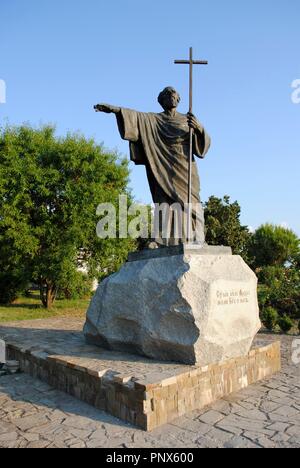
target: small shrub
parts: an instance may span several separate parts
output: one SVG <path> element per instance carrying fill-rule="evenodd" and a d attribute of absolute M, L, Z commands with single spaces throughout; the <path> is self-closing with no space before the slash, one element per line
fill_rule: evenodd
<path fill-rule="evenodd" d="M 283 333 L 287 333 L 292 329 L 293 325 L 293 322 L 288 316 L 284 316 L 280 318 L 279 317 L 278 324 Z"/>
<path fill-rule="evenodd" d="M 260 310 L 264 310 L 266 308 L 270 305 L 270 293 L 271 295 L 270 289 L 269 287 L 263 284 L 259 284 L 258 287 L 258 299 Z"/>
<path fill-rule="evenodd" d="M 18 277 L 17 275 L 6 273 L 0 273 L 0 304 L 7 305 L 13 303 L 17 298 L 22 290 L 24 290 L 26 284 L 23 279 Z"/>
<path fill-rule="evenodd" d="M 266 328 L 270 331 L 274 331 L 275 328 L 277 324 L 279 317 L 278 313 L 277 312 L 274 308 L 270 307 L 266 307 L 262 312 L 261 317 L 262 322 Z"/>
<path fill-rule="evenodd" d="M 298 328 L 299 334 L 300 336 L 300 320 L 298 323 Z"/>
<path fill-rule="evenodd" d="M 259 281 L 258 296 L 260 308 L 262 310 L 270 306 L 276 309 L 280 316 L 288 316 L 293 319 L 300 319 L 300 273 L 298 269 L 291 267 L 280 267 L 271 266 L 261 268 L 257 273 Z"/>

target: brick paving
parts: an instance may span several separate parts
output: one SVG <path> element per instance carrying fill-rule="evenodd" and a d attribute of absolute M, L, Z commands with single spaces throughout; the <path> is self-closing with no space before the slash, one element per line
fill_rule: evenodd
<path fill-rule="evenodd" d="M 105 448 L 125 447 L 132 448 L 204 448 L 208 447 L 233 448 L 274 448 L 278 447 L 291 448 L 300 448 L 300 367 L 291 362 L 292 337 L 280 337 L 282 341 L 283 363 L 282 371 L 268 380 L 254 385 L 238 393 L 233 394 L 205 409 L 193 412 L 173 422 L 149 433 L 139 430 L 64 393 L 57 391 L 45 384 L 24 374 L 0 377 L 0 448 L 7 448 Z M 270 335 L 265 337 L 270 340 L 279 339 Z"/>
<path fill-rule="evenodd" d="M 217 366 L 190 366 L 169 362 L 163 362 L 121 352 L 109 351 L 86 343 L 83 333 L 83 319 L 73 319 L 53 318 L 0 324 L 0 337 L 6 341 L 8 358 L 21 362 L 21 368 L 33 377 L 40 378 L 54 388 L 63 391 L 93 406 L 142 429 L 152 430 L 176 419 L 196 409 L 201 409 L 233 391 L 237 392 L 242 388 L 268 377 L 280 370 L 280 341 L 270 340 L 270 336 L 258 335 L 255 339 L 252 349 L 247 358 L 231 359 Z"/>

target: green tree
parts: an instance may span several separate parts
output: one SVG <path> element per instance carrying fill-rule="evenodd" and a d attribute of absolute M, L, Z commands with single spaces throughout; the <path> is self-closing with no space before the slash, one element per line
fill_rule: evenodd
<path fill-rule="evenodd" d="M 256 230 L 250 241 L 249 252 L 254 269 L 266 266 L 284 266 L 288 263 L 294 263 L 299 259 L 300 249 L 300 242 L 298 236 L 291 230 L 283 227 L 270 224 L 265 224 Z"/>
<path fill-rule="evenodd" d="M 118 207 L 118 194 L 126 194 L 130 197 L 127 189 L 129 173 L 127 162 L 114 153 L 106 151 L 92 140 L 86 140 L 83 136 L 70 134 L 63 138 L 56 138 L 54 127 L 46 127 L 36 130 L 27 126 L 3 128 L 0 133 L 0 241 L 2 252 L 5 245 L 9 245 L 13 255 L 7 253 L 6 257 L 8 268 L 12 269 L 22 264 L 27 276 L 40 286 L 41 299 L 45 307 L 51 307 L 59 289 L 67 289 L 72 278 L 76 277 L 79 259 L 87 268 L 89 275 L 97 277 L 104 271 L 114 271 L 125 259 L 129 251 L 135 247 L 135 241 L 128 239 L 103 240 L 96 237 L 96 228 L 97 223 L 96 208 L 101 203 L 111 203 Z"/>
<path fill-rule="evenodd" d="M 240 220 L 241 208 L 237 201 L 231 204 L 229 196 L 225 196 L 221 199 L 212 195 L 204 205 L 206 229 L 206 240 L 209 245 L 222 245 L 232 247 L 234 254 L 241 255 L 247 261 L 247 248 L 251 235 L 247 226 L 242 226 Z"/>

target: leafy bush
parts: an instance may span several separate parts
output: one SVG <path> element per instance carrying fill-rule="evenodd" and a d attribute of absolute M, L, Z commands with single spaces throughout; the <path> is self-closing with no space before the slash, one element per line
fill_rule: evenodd
<path fill-rule="evenodd" d="M 263 310 L 261 314 L 261 318 L 262 322 L 266 328 L 270 331 L 274 331 L 278 322 L 279 318 L 279 316 L 277 312 L 274 308 L 270 307 L 268 307 Z"/>
<path fill-rule="evenodd" d="M 281 330 L 285 333 L 287 333 L 292 329 L 293 325 L 293 321 L 287 316 L 282 316 L 284 317 L 280 317 L 278 321 L 278 324 Z"/>
<path fill-rule="evenodd" d="M 11 304 L 18 296 L 19 288 L 18 279 L 12 276 L 4 275 L 0 274 L 0 304 L 6 305 L 7 304 Z"/>
<path fill-rule="evenodd" d="M 259 284 L 258 287 L 258 299 L 260 310 L 263 310 L 270 305 L 270 288 L 262 284 Z"/>
<path fill-rule="evenodd" d="M 6 305 L 12 303 L 17 298 L 19 294 L 25 290 L 28 285 L 28 278 L 26 272 L 23 268 L 19 267 L 15 264 L 15 259 L 7 255 L 3 256 L 3 250 L 0 245 L 0 304 Z M 1 234 L 0 237 L 1 240 Z"/>
<path fill-rule="evenodd" d="M 291 267 L 268 266 L 259 269 L 257 273 L 259 281 L 258 297 L 261 310 L 267 307 L 272 307 L 276 309 L 281 317 L 285 315 L 295 319 L 300 318 L 300 275 L 298 269 Z"/>
<path fill-rule="evenodd" d="M 92 279 L 86 274 L 78 271 L 73 274 L 71 279 L 69 279 L 65 287 L 61 288 L 59 291 L 59 297 L 66 299 L 82 299 L 86 298 L 90 296 L 92 291 Z"/>
<path fill-rule="evenodd" d="M 17 297 L 19 293 L 24 291 L 30 280 L 30 271 L 27 263 L 28 253 L 28 245 L 26 236 L 16 245 L 12 239 L 13 235 L 12 229 L 8 230 L 3 216 L 1 196 L 0 198 L 0 303 L 5 305 L 13 302 Z M 1 161 L 0 164 L 0 194 L 2 185 L 1 174 Z M 16 225 L 15 231 L 17 231 L 20 225 Z"/>

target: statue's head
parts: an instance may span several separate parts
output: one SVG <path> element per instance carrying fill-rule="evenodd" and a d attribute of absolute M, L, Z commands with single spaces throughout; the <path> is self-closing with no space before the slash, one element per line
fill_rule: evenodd
<path fill-rule="evenodd" d="M 167 87 L 159 94 L 158 99 L 159 104 L 162 106 L 164 110 L 169 110 L 177 107 L 180 101 L 180 96 L 178 92 L 172 87 L 168 86 L 170 87 Z"/>

